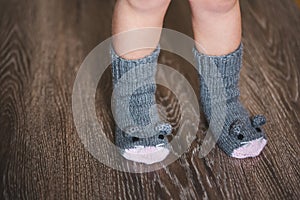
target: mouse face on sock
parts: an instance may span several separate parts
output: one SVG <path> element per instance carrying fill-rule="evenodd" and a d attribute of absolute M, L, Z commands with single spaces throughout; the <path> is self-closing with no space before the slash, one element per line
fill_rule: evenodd
<path fill-rule="evenodd" d="M 256 141 L 265 140 L 265 136 L 263 131 L 260 127 L 265 124 L 266 120 L 264 116 L 260 115 L 257 115 L 253 117 L 249 119 L 249 118 L 243 120 L 236 120 L 231 124 L 229 128 L 228 135 L 226 134 L 222 134 L 219 139 L 221 139 L 217 142 L 226 149 L 227 154 L 232 154 L 235 150 L 247 145 L 251 144 L 251 142 Z M 252 144 L 252 148 L 256 148 L 256 146 Z"/>
<path fill-rule="evenodd" d="M 158 123 L 153 126 L 154 127 L 149 128 L 145 128 L 138 126 L 134 126 L 126 127 L 123 132 L 120 128 L 117 127 L 117 131 L 122 132 L 121 134 L 117 134 L 116 136 L 116 140 L 119 144 L 117 145 L 123 149 L 129 149 L 134 148 L 140 146 L 154 146 L 152 147 L 159 146 L 163 146 L 167 145 L 168 141 L 166 137 L 166 136 L 171 134 L 172 130 L 172 126 L 170 124 L 166 123 Z"/>
<path fill-rule="evenodd" d="M 237 139 L 241 141 L 249 141 L 262 137 L 262 131 L 260 127 L 266 123 L 266 120 L 264 116 L 260 115 L 256 115 L 256 116 L 250 119 L 250 123 L 249 120 L 243 122 L 239 120 L 234 121 L 231 125 L 230 127 L 229 134 Z"/>

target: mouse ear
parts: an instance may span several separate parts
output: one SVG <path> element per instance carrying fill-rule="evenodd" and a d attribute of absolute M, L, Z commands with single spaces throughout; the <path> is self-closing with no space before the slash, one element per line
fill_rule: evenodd
<path fill-rule="evenodd" d="M 126 137 L 130 138 L 131 137 L 133 136 L 131 135 L 138 134 L 140 131 L 141 133 L 141 128 L 137 126 L 129 126 L 125 128 L 123 132 L 123 136 Z"/>
<path fill-rule="evenodd" d="M 162 122 L 158 122 L 160 123 L 157 123 L 154 129 L 155 129 L 155 131 L 161 134 L 167 135 L 171 134 L 172 130 L 172 126 L 168 123 Z"/>
<path fill-rule="evenodd" d="M 255 115 L 255 116 L 251 118 L 251 123 L 253 127 L 257 128 L 265 124 L 266 122 L 266 118 L 262 115 Z"/>
<path fill-rule="evenodd" d="M 236 135 L 240 134 L 242 127 L 243 124 L 242 123 L 240 120 L 237 120 L 233 122 L 230 127 L 230 134 L 235 135 Z"/>

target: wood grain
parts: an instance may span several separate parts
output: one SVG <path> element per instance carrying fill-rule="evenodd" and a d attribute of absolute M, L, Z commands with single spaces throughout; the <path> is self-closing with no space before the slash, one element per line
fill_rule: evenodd
<path fill-rule="evenodd" d="M 198 150 L 207 127 L 203 118 L 199 126 L 198 138 L 193 143 L 188 152 L 183 155 L 175 162 L 158 171 L 141 174 L 120 172 L 103 165 L 85 149 L 77 133 L 73 120 L 71 103 L 72 87 L 79 67 L 85 57 L 96 45 L 110 36 L 111 30 L 111 20 L 114 1 L 81 0 L 71 1 L 63 0 L 44 1 L 34 0 L 28 1 L 0 0 L 0 190 L 0 199 L 300 199 L 300 171 L 299 163 L 300 103 L 299 95 L 300 79 L 300 12 L 293 1 L 249 0 L 241 1 L 244 33 L 243 38 L 245 49 L 241 83 L 241 99 L 251 113 L 264 113 L 269 121 L 264 127 L 268 137 L 268 144 L 262 155 L 254 159 L 238 160 L 229 158 L 216 147 L 206 158 L 198 158 Z M 100 81 L 96 101 L 98 118 L 109 138 L 113 139 L 113 118 L 110 110 L 111 80 L 110 71 L 107 69 L 106 76 Z M 189 8 L 187 1 L 173 0 L 166 17 L 165 26 L 192 36 Z M 184 60 L 165 52 L 160 57 L 161 62 L 177 69 L 189 80 L 195 91 L 199 91 L 196 73 Z M 165 88 L 160 87 L 157 95 L 159 103 L 168 107 L 166 117 L 177 127 L 179 122 L 180 108 L 174 95 Z"/>

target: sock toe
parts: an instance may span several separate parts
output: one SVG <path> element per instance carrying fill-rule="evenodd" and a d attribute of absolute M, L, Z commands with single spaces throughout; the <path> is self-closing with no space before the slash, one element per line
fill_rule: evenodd
<path fill-rule="evenodd" d="M 125 149 L 124 154 L 123 152 L 123 157 L 129 160 L 133 161 L 147 164 L 151 164 L 159 162 L 165 159 L 169 153 L 169 149 L 165 147 L 157 146 L 150 146 L 146 147 L 142 146 L 137 146 L 137 147 L 129 149 Z"/>
<path fill-rule="evenodd" d="M 238 158 L 242 158 L 255 157 L 259 155 L 267 143 L 267 140 L 264 138 L 262 137 L 255 140 L 247 142 L 243 146 L 236 149 L 235 149 L 231 155 L 233 157 Z"/>

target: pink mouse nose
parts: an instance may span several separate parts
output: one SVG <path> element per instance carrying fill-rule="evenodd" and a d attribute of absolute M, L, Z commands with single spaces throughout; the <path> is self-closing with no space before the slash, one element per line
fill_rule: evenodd
<path fill-rule="evenodd" d="M 247 142 L 245 142 L 243 146 L 238 148 L 234 150 L 231 156 L 237 158 L 242 158 L 255 157 L 259 155 L 267 143 L 267 140 L 264 138 L 262 137 L 255 140 Z"/>
<path fill-rule="evenodd" d="M 136 146 L 135 148 L 129 149 L 125 149 L 125 151 L 123 155 L 126 159 L 137 162 L 148 164 L 152 164 L 158 162 L 159 162 L 165 159 L 169 153 L 169 149 L 159 145 L 155 146 L 151 146 L 147 147 L 141 146 Z"/>

